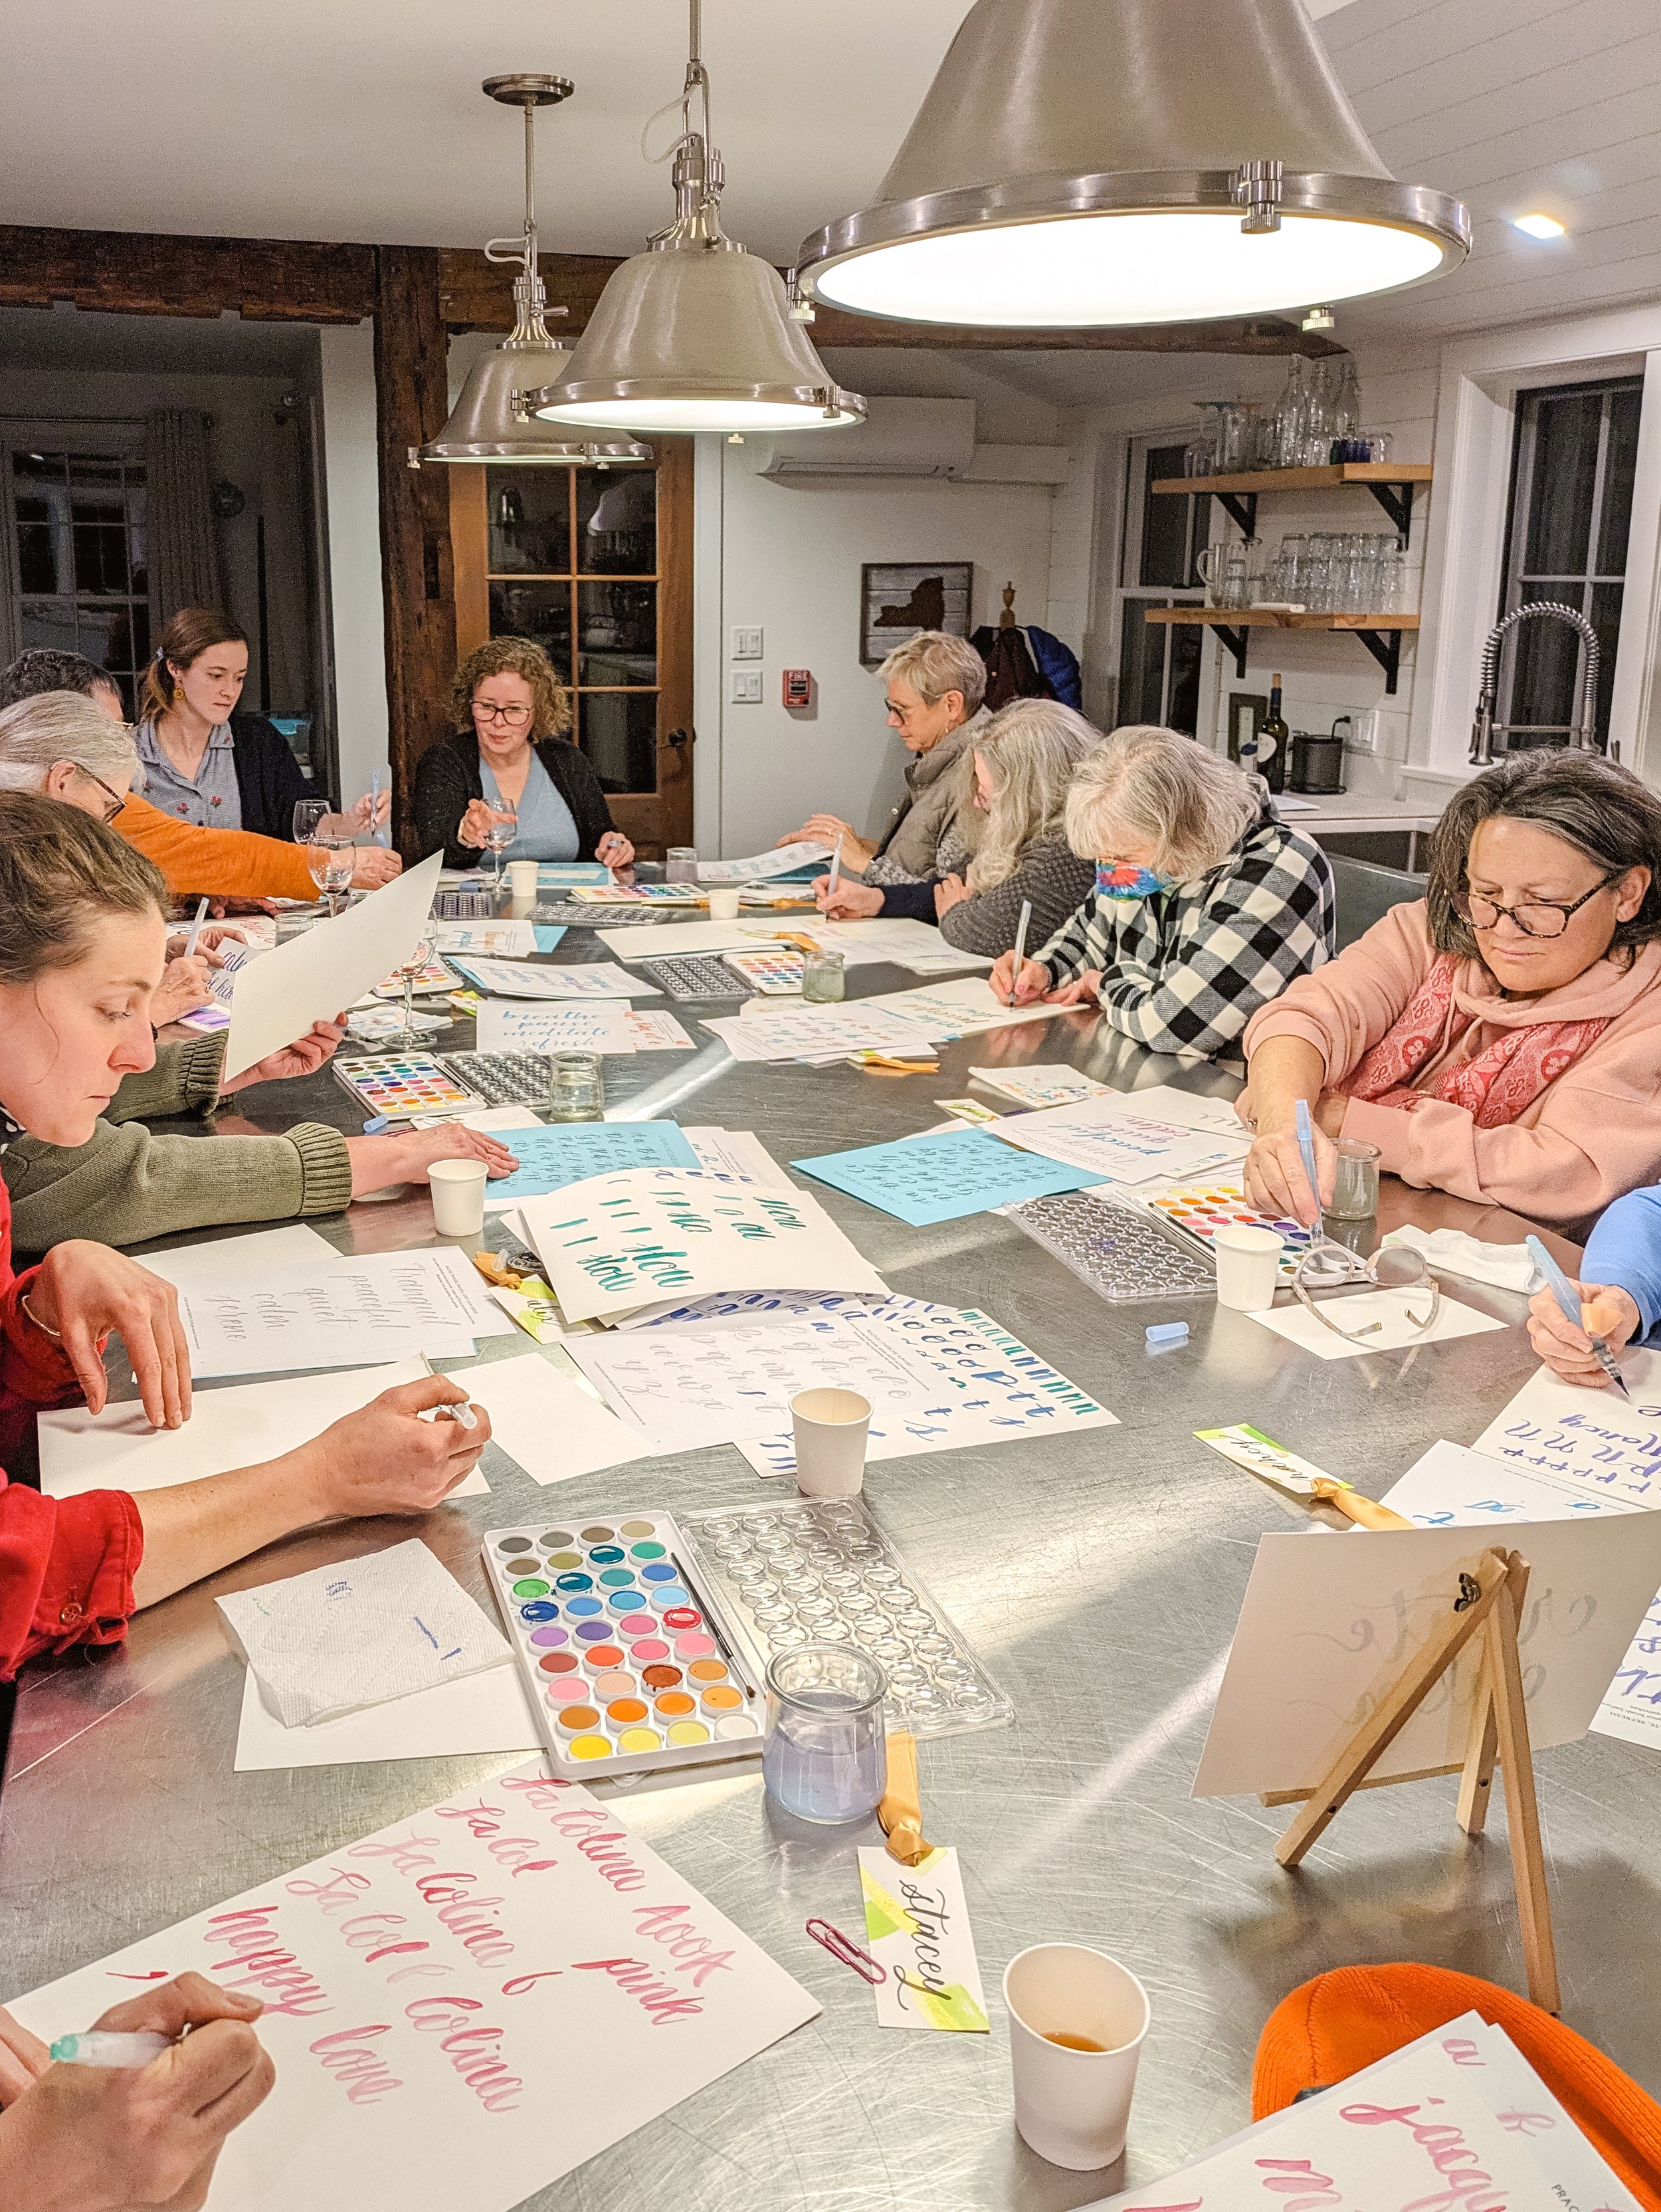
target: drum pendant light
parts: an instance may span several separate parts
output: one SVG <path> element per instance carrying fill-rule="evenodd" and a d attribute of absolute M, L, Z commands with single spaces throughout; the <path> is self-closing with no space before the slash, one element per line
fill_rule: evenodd
<path fill-rule="evenodd" d="M 710 135 L 708 76 L 700 56 L 700 0 L 691 0 L 690 56 L 681 99 L 682 131 L 674 151 L 675 221 L 613 272 L 560 379 L 528 397 L 537 414 L 549 422 L 654 432 L 765 433 L 852 424 L 864 418 L 865 401 L 836 385 L 791 312 L 783 281 L 771 265 L 724 234 L 718 220 L 724 169 Z M 694 98 L 700 106 L 700 127 L 691 120 Z"/>
<path fill-rule="evenodd" d="M 1470 251 L 1469 214 L 1449 196 L 1396 181 L 1368 142 L 1300 0 L 975 0 L 872 204 L 805 240 L 797 258 L 803 295 L 856 313 L 915 322 L 988 326 L 1101 326 L 1253 315 L 1356 297 L 1422 281 L 1457 265 Z"/>
<path fill-rule="evenodd" d="M 522 264 L 514 281 L 515 324 L 510 337 L 476 362 L 438 438 L 411 452 L 412 465 L 432 462 L 575 465 L 652 461 L 652 448 L 625 440 L 601 442 L 566 440 L 530 412 L 523 394 L 560 374 L 571 357 L 545 327 L 545 289 L 538 271 L 534 198 L 534 118 L 536 108 L 561 102 L 574 90 L 571 81 L 556 76 L 522 73 L 488 78 L 481 88 L 493 100 L 523 108 L 524 120 L 524 220 L 521 237 L 488 240 L 483 251 L 488 260 Z"/>

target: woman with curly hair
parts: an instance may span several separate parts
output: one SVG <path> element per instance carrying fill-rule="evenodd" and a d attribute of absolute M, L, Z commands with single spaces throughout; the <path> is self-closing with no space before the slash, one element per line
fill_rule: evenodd
<path fill-rule="evenodd" d="M 414 823 L 423 857 L 442 848 L 447 866 L 465 870 L 476 866 L 493 821 L 508 809 L 517 812 L 518 833 L 504 860 L 597 860 L 614 869 L 631 864 L 634 848 L 614 827 L 603 789 L 585 758 L 567 735 L 572 719 L 569 697 L 542 648 L 527 639 L 499 635 L 476 650 L 459 665 L 451 693 L 454 733 L 426 751 L 416 766 L 413 802 Z"/>

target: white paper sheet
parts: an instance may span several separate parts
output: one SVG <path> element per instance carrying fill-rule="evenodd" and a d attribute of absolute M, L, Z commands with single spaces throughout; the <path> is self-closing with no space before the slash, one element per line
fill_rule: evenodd
<path fill-rule="evenodd" d="M 931 1039 L 944 1041 L 963 1035 L 1050 1018 L 1070 1010 L 1043 1003 L 1024 1007 L 1010 1007 L 997 996 L 984 977 L 971 975 L 900 993 L 883 994 L 860 1002 L 866 1009 L 889 1012 L 918 1024 Z"/>
<path fill-rule="evenodd" d="M 1477 1526 L 1642 1510 L 1638 1504 L 1583 1491 L 1574 1485 L 1495 1460 L 1472 1449 L 1444 1440 L 1432 1445 L 1379 1501 L 1423 1527 Z"/>
<path fill-rule="evenodd" d="M 915 1021 L 887 1011 L 871 1011 L 877 1002 L 868 1000 L 825 1006 L 767 1003 L 754 1014 L 704 1018 L 700 1025 L 722 1039 L 736 1060 L 750 1062 L 779 1060 L 817 1056 L 838 1058 L 855 1050 L 867 1048 L 931 1057 L 929 1033 Z"/>
<path fill-rule="evenodd" d="M 424 1128 L 455 1125 L 495 1132 L 535 1128 L 543 1126 L 542 1117 L 529 1107 L 503 1106 L 481 1109 L 464 1113 L 409 1116 L 411 1128 Z"/>
<path fill-rule="evenodd" d="M 452 952 L 498 958 L 519 959 L 533 955 L 538 950 L 533 924 L 526 919 L 504 919 L 484 921 L 451 921 L 435 923 L 433 934 L 435 951 L 443 955 Z"/>
<path fill-rule="evenodd" d="M 676 956 L 779 947 L 780 941 L 770 925 L 755 918 L 740 917 L 730 921 L 702 920 L 678 921 L 654 928 L 643 928 L 639 922 L 595 928 L 595 937 L 621 960 L 633 963 Z M 780 926 L 796 928 L 795 919 Z"/>
<path fill-rule="evenodd" d="M 267 2102 L 229 2136 L 214 2179 L 214 2203 L 233 2212 L 506 2212 L 817 2014 L 815 2000 L 579 1784 L 548 1782 L 539 1762 L 460 1793 L 10 2002 L 21 2023 L 49 2039 L 94 2020 L 134 1974 L 199 1972 L 268 1997 L 258 2034 L 275 2061 L 277 2083 Z M 353 1936 L 379 1914 L 421 1954 L 364 1952 Z M 281 1955 L 280 1968 L 261 1967 L 259 1954 Z M 457 2046 L 458 2022 L 475 2031 Z"/>
<path fill-rule="evenodd" d="M 604 1054 L 633 1054 L 637 1045 L 628 1021 L 629 1010 L 619 1000 L 543 1006 L 511 1005 L 488 999 L 477 1007 L 476 1049 L 488 1053 L 548 1053 L 558 1050 L 582 1050 Z"/>
<path fill-rule="evenodd" d="M 442 856 L 435 854 L 349 908 L 344 914 L 289 939 L 246 966 L 238 975 L 223 1067 L 226 1079 L 240 1073 L 271 1053 L 307 1033 L 316 1021 L 330 1018 L 407 960 L 425 931 Z"/>
<path fill-rule="evenodd" d="M 454 962 L 476 986 L 487 993 L 525 999 L 584 1001 L 597 999 L 626 999 L 635 996 L 661 996 L 656 986 L 631 976 L 613 962 L 574 965 L 525 965 L 517 962 L 458 956 Z"/>
<path fill-rule="evenodd" d="M 1038 1109 L 1078 1103 L 1106 1091 L 1107 1087 L 1064 1063 L 997 1068 L 970 1066 L 969 1076 L 1019 1106 Z"/>
<path fill-rule="evenodd" d="M 756 855 L 731 860 L 699 862 L 697 880 L 703 884 L 721 884 L 773 879 L 821 860 L 829 860 L 834 848 L 814 842 L 800 841 Z"/>
<path fill-rule="evenodd" d="M 1077 1105 L 1066 1105 L 1003 1117 L 986 1127 L 1012 1146 L 1102 1176 L 1120 1185 L 1137 1186 L 1190 1177 L 1239 1156 L 1233 1146 L 1173 1125 L 1126 1115 L 1094 1098 Z"/>
<path fill-rule="evenodd" d="M 238 1772 L 306 1766 L 358 1765 L 409 1759 L 538 1750 L 543 1739 L 524 1694 L 518 1667 L 510 1660 L 502 1665 L 385 1704 L 300 1729 L 286 1729 L 266 1710 L 252 1674 L 246 1672 L 234 1766 Z"/>
<path fill-rule="evenodd" d="M 391 1290 L 424 1277 L 431 1282 L 434 1306 L 446 1297 L 456 1322 L 475 1338 L 509 1336 L 514 1332 L 488 1294 L 490 1287 L 475 1267 L 468 1253 L 451 1244 L 355 1256 L 349 1263 L 354 1271 L 364 1273 Z"/>
<path fill-rule="evenodd" d="M 781 1291 L 717 1293 L 686 1301 L 667 1302 L 638 1309 L 617 1320 L 612 1326 L 621 1334 L 639 1329 L 677 1327 L 706 1328 L 719 1325 L 745 1326 L 768 1315 L 789 1317 L 811 1312 L 871 1312 L 891 1304 L 912 1303 L 870 1296 L 788 1291 Z"/>
<path fill-rule="evenodd" d="M 712 1127 L 687 1128 L 682 1132 L 697 1158 L 700 1167 L 710 1172 L 789 1188 L 789 1176 L 754 1133 Z"/>
<path fill-rule="evenodd" d="M 1619 1498 L 1644 1506 L 1661 1506 L 1661 1352 L 1628 1350 L 1620 1356 L 1631 1400 L 1624 1402 L 1611 1389 L 1594 1391 L 1560 1382 L 1543 1365 L 1476 1440 L 1476 1449 L 1523 1469 L 1555 1477 L 1590 1493 Z"/>
<path fill-rule="evenodd" d="M 286 1728 L 303 1727 L 412 1694 L 500 1664 L 510 1656 L 506 1640 L 475 1601 L 419 1538 L 219 1597 L 215 1601 L 229 1635 L 258 1684 L 262 1701 Z"/>
<path fill-rule="evenodd" d="M 1458 1527 L 1379 1532 L 1352 1539 L 1304 1531 L 1262 1537 L 1193 1789 L 1196 1797 L 1312 1787 L 1429 1633 L 1452 1613 L 1460 1572 L 1482 1549 L 1488 1531 Z M 1537 1752 L 1584 1735 L 1661 1577 L 1661 1514 L 1537 1522 L 1528 1532 L 1529 1592 L 1519 1640 L 1532 1745 Z M 1373 1771 L 1381 1779 L 1462 1761 L 1482 1664 L 1481 1646 L 1468 1646 L 1445 1682 L 1411 1717 Z"/>
<path fill-rule="evenodd" d="M 1422 1333 L 1407 1317 L 1409 1311 L 1422 1314 L 1428 1309 L 1429 1291 L 1364 1291 L 1317 1300 L 1321 1304 L 1343 1308 L 1343 1328 L 1356 1331 L 1377 1322 L 1379 1328 L 1358 1343 L 1336 1334 L 1295 1301 L 1250 1315 L 1248 1318 L 1319 1358 L 1328 1360 L 1406 1348 L 1500 1330 L 1507 1325 L 1444 1295 L 1434 1328 Z"/>
<path fill-rule="evenodd" d="M 247 1376 L 361 1365 L 390 1358 L 465 1358 L 474 1351 L 474 1334 L 458 1310 L 452 1289 L 416 1255 L 375 1255 L 367 1266 L 336 1255 L 329 1267 L 275 1270 L 260 1275 L 196 1281 L 179 1293 L 180 1320 L 190 1351 L 193 1376 Z"/>
<path fill-rule="evenodd" d="M 616 1418 L 569 1372 L 562 1372 L 551 1358 L 531 1353 L 450 1370 L 452 1379 L 464 1383 L 489 1415 L 493 1440 L 536 1483 L 545 1485 L 626 1463 L 648 1455 L 651 1449 L 640 1432 Z"/>
<path fill-rule="evenodd" d="M 178 1246 L 167 1250 L 135 1255 L 139 1264 L 183 1290 L 188 1283 L 239 1276 L 247 1279 L 280 1268 L 312 1264 L 327 1264 L 339 1255 L 335 1246 L 305 1223 L 297 1223 L 247 1234 Z"/>
<path fill-rule="evenodd" d="M 1661 1750 L 1661 1592 L 1657 1593 L 1615 1674 L 1591 1725 L 1593 1732 Z"/>
<path fill-rule="evenodd" d="M 694 1049 L 694 1042 L 676 1015 L 665 1009 L 629 1007 L 624 1019 L 636 1051 Z"/>
<path fill-rule="evenodd" d="M 793 1288 L 883 1291 L 887 1285 L 811 1197 L 796 1189 L 734 1183 L 699 1172 L 664 1168 L 631 1170 L 591 1180 L 568 1191 L 524 1202 L 520 1215 L 544 1265 L 544 1276 L 569 1321 L 605 1317 L 664 1299 L 723 1290 Z"/>
<path fill-rule="evenodd" d="M 1252 1139 L 1240 1121 L 1232 1099 L 1201 1097 L 1172 1085 L 1160 1084 L 1133 1091 L 1111 1092 L 1112 1109 L 1128 1118 L 1152 1121 L 1226 1140 L 1241 1158 L 1248 1149 Z M 1107 1111 L 1108 1101 L 1100 1100 L 1095 1103 Z"/>

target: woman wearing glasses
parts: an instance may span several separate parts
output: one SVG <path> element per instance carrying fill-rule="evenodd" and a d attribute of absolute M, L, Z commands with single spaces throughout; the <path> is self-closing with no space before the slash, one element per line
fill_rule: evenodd
<path fill-rule="evenodd" d="M 1297 1101 L 1309 1102 L 1323 1197 L 1330 1196 L 1337 1137 L 1376 1145 L 1383 1168 L 1409 1182 L 1570 1229 L 1653 1176 L 1661 1146 L 1661 802 L 1632 773 L 1591 753 L 1543 748 L 1511 756 L 1473 779 L 1447 806 L 1434 832 L 1426 899 L 1399 904 L 1331 963 L 1297 980 L 1254 1018 L 1245 1036 L 1250 1076 L 1239 1110 L 1256 1135 L 1246 1167 L 1248 1194 L 1265 1211 L 1317 1219 L 1294 1129 Z"/>
<path fill-rule="evenodd" d="M 613 825 L 603 792 L 585 757 L 567 735 L 572 719 L 569 698 L 543 649 L 527 639 L 503 635 L 491 640 L 468 657 L 458 668 L 452 690 L 452 720 L 462 726 L 421 757 L 415 771 L 413 805 L 415 826 L 423 856 L 442 848 L 449 867 L 476 867 L 496 824 L 516 820 L 515 835 L 500 857 L 554 861 L 597 860 L 615 870 L 633 862 L 633 847 Z"/>

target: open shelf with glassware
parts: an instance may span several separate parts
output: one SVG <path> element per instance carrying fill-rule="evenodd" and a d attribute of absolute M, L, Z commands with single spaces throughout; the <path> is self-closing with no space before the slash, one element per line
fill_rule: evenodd
<path fill-rule="evenodd" d="M 1341 632 L 1355 635 L 1385 671 L 1386 696 L 1393 696 L 1397 690 L 1402 633 L 1418 631 L 1419 614 L 1355 612 L 1295 612 L 1268 607 L 1227 608 L 1188 605 L 1151 607 L 1144 613 L 1147 623 L 1203 627 L 1214 629 L 1234 657 L 1237 678 L 1245 678 L 1250 633 L 1254 628 Z M 1325 472 L 1299 471 L 1281 473 L 1300 475 Z"/>
<path fill-rule="evenodd" d="M 1247 538 L 1256 535 L 1257 501 L 1261 494 L 1304 492 L 1356 487 L 1370 494 L 1380 505 L 1401 536 L 1404 548 L 1409 540 L 1415 487 L 1432 482 L 1432 465 L 1385 462 L 1355 462 L 1155 479 L 1149 489 L 1156 495 L 1214 495 Z"/>

